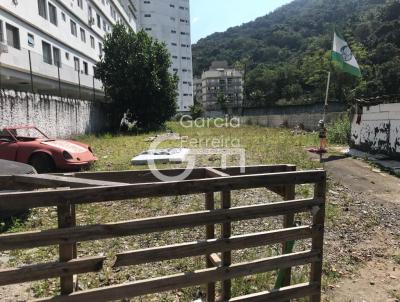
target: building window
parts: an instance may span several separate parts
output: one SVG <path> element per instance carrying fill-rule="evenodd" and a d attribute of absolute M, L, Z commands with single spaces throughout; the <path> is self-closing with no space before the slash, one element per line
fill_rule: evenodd
<path fill-rule="evenodd" d="M 98 28 L 102 29 L 101 28 L 101 18 L 99 14 L 95 14 L 97 15 L 97 24 Z"/>
<path fill-rule="evenodd" d="M 67 60 L 69 60 L 70 56 L 68 52 L 65 52 L 66 61 Z"/>
<path fill-rule="evenodd" d="M 93 36 L 90 36 L 90 40 L 91 46 L 94 50 L 95 48 L 95 40 Z"/>
<path fill-rule="evenodd" d="M 49 13 L 49 21 L 53 24 L 57 26 L 57 10 L 55 6 L 50 3 L 48 3 Z"/>
<path fill-rule="evenodd" d="M 52 57 L 51 48 L 50 44 L 46 43 L 47 42 L 42 41 L 43 60 L 43 61 L 48 64 L 52 64 Z"/>
<path fill-rule="evenodd" d="M 87 76 L 88 74 L 88 63 L 87 62 L 83 62 L 83 66 L 84 72 Z"/>
<path fill-rule="evenodd" d="M 83 9 L 83 0 L 77 0 L 77 3 L 80 8 Z"/>
<path fill-rule="evenodd" d="M 84 29 L 80 28 L 80 33 L 82 42 L 86 43 L 86 34 Z"/>
<path fill-rule="evenodd" d="M 7 40 L 7 44 L 12 47 L 18 49 L 20 49 L 20 44 L 19 29 L 7 23 L 6 26 Z"/>
<path fill-rule="evenodd" d="M 29 33 L 28 34 L 28 46 L 33 47 L 34 47 L 34 35 Z"/>
<path fill-rule="evenodd" d="M 39 15 L 45 19 L 47 20 L 47 13 L 46 0 L 38 0 L 38 5 Z"/>
<path fill-rule="evenodd" d="M 61 15 L 64 22 L 66 22 L 66 16 L 64 12 L 61 12 Z"/>
<path fill-rule="evenodd" d="M 101 57 L 103 54 L 103 47 L 102 43 L 99 42 L 98 44 L 99 48 L 99 56 Z"/>
<path fill-rule="evenodd" d="M 80 58 L 74 57 L 74 67 L 75 71 L 78 71 L 79 73 L 80 67 L 80 63 L 79 59 Z"/>
<path fill-rule="evenodd" d="M 4 21 L 0 20 L 0 42 L 4 42 L 4 37 L 3 26 L 3 22 Z"/>
<path fill-rule="evenodd" d="M 103 18 L 103 31 L 105 31 L 106 33 L 107 29 L 107 24 L 105 20 Z"/>
<path fill-rule="evenodd" d="M 71 20 L 70 19 L 71 34 L 75 36 L 77 36 L 77 26 L 75 22 Z"/>
<path fill-rule="evenodd" d="M 59 48 L 53 47 L 53 57 L 54 65 L 59 67 L 60 69 L 61 67 L 61 53 Z"/>
<path fill-rule="evenodd" d="M 151 14 L 144 14 L 145 19 L 146 18 L 150 18 L 151 16 Z"/>

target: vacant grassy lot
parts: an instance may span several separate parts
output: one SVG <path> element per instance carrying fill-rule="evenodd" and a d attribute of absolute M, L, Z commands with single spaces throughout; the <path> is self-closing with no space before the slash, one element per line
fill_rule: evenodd
<path fill-rule="evenodd" d="M 193 128 L 185 128 L 176 123 L 169 123 L 169 129 L 186 137 L 182 143 L 183 147 L 211 148 L 216 145 L 222 148 L 229 148 L 233 144 L 246 150 L 246 165 L 261 164 L 275 164 L 284 163 L 297 165 L 299 169 L 319 168 L 320 164 L 310 160 L 305 148 L 317 145 L 317 136 L 313 134 L 296 134 L 284 129 L 270 129 L 254 126 L 243 126 L 239 128 L 217 128 L 213 127 Z M 116 253 L 129 250 L 204 239 L 204 228 L 195 228 L 188 230 L 176 231 L 82 243 L 78 245 L 78 256 L 105 254 L 108 260 L 103 270 L 98 274 L 89 274 L 81 275 L 79 281 L 81 288 L 86 289 L 181 272 L 204 268 L 204 258 L 200 257 L 117 269 L 111 267 Z M 205 209 L 202 195 L 167 198 L 159 198 L 128 200 L 119 202 L 78 206 L 77 211 L 78 224 L 88 224 L 112 222 L 159 215 L 166 215 Z M 139 169 L 130 165 L 130 161 L 133 156 L 148 148 L 150 143 L 145 140 L 156 133 L 132 136 L 118 136 L 108 135 L 79 137 L 80 140 L 91 145 L 100 160 L 92 169 L 110 171 L 132 169 Z M 26 222 L 17 222 L 9 232 L 38 229 L 46 229 L 57 226 L 56 212 L 54 208 L 45 208 L 33 211 Z M 240 295 L 272 288 L 276 278 L 276 271 L 265 274 L 236 280 L 233 284 L 233 295 Z M 13 265 L 45 262 L 56 259 L 57 247 L 53 247 L 14 252 L 10 255 Z M 278 196 L 264 189 L 233 192 L 232 206 L 255 204 L 267 201 L 271 202 L 279 200 Z M 278 228 L 282 222 L 277 219 L 259 219 L 243 223 L 236 223 L 232 226 L 234 235 Z M 205 289 L 199 287 L 144 297 L 133 301 L 190 301 Z M 262 247 L 233 253 L 233 263 L 279 254 L 279 246 Z M 53 279 L 45 282 L 37 282 L 33 284 L 35 295 L 42 297 L 58 293 L 58 280 Z M 196 158 L 196 166 L 219 166 L 221 161 L 218 155 L 205 155 Z M 309 267 L 299 267 L 293 275 L 293 281 L 298 282 L 306 279 Z M 310 186 L 299 186 L 297 190 L 297 197 L 309 196 L 313 191 Z M 333 224 L 337 213 L 336 207 L 328 207 L 328 224 Z M 181 141 L 170 141 L 163 145 L 170 147 L 181 147 Z M 306 241 L 297 243 L 297 249 L 302 249 L 310 243 Z M 228 165 L 237 165 L 238 158 L 233 157 L 228 161 Z M 309 217 L 297 217 L 306 221 Z M 329 278 L 336 276 L 328 273 Z M 144 169 L 148 167 L 138 167 Z"/>

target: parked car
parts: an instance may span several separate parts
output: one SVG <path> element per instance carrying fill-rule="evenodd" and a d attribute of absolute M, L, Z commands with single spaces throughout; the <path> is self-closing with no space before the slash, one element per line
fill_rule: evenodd
<path fill-rule="evenodd" d="M 68 171 L 74 171 L 86 168 L 93 164 L 97 159 L 93 154 L 92 149 L 88 146 L 82 143 L 70 140 L 54 139 L 50 138 L 34 126 L 13 126 L 0 129 L 0 159 L 15 161 L 31 165 L 35 168 L 38 173 L 50 173 L 57 170 Z"/>
<path fill-rule="evenodd" d="M 0 176 L 3 175 L 9 175 L 32 174 L 36 174 L 36 170 L 31 166 L 26 164 L 19 163 L 14 161 L 0 160 Z M 6 211 L 2 210 L 1 212 L 0 210 L 0 219 L 7 219 L 13 216 L 18 216 L 23 214 L 27 211 Z M 4 187 L 4 185 L 0 185 L 0 193 L 14 192 L 16 188 L 10 187 Z"/>

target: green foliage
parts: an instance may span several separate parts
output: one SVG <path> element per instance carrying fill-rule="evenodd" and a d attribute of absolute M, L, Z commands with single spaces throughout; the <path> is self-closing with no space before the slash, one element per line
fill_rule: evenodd
<path fill-rule="evenodd" d="M 193 106 L 190 106 L 190 114 L 192 118 L 192 119 L 196 119 L 202 117 L 202 116 L 204 112 L 202 105 L 197 101 L 195 101 Z"/>
<path fill-rule="evenodd" d="M 330 143 L 345 145 L 348 144 L 350 138 L 351 132 L 351 123 L 349 118 L 347 115 L 343 115 L 343 116 L 334 122 L 328 125 L 328 139 Z"/>
<path fill-rule="evenodd" d="M 117 127 L 124 113 L 128 108 L 132 113 L 133 119 L 138 122 L 138 127 L 144 129 L 151 129 L 158 128 L 174 115 L 176 111 L 176 105 L 178 78 L 170 74 L 168 70 L 171 65 L 170 56 L 165 44 L 155 41 L 143 31 L 136 33 L 121 24 L 117 24 L 113 29 L 112 33 L 107 35 L 104 42 L 104 55 L 96 67 L 96 77 L 102 80 L 106 92 L 112 99 L 114 103 L 111 114 L 112 118 L 112 124 Z"/>
<path fill-rule="evenodd" d="M 214 60 L 227 60 L 230 64 L 241 67 L 245 64 L 247 74 L 245 83 L 247 100 L 254 105 L 270 106 L 276 103 L 306 103 L 323 102 L 326 86 L 327 71 L 332 70 L 332 84 L 330 98 L 350 103 L 355 97 L 366 95 L 371 96 L 382 94 L 400 94 L 400 11 L 400 0 L 296 0 L 272 13 L 241 26 L 231 28 L 223 33 L 217 33 L 199 41 L 193 48 L 195 74 L 199 75 Z M 331 64 L 331 52 L 333 33 L 335 27 L 339 30 L 350 45 L 362 69 L 363 78 L 359 79 L 336 70 Z"/>

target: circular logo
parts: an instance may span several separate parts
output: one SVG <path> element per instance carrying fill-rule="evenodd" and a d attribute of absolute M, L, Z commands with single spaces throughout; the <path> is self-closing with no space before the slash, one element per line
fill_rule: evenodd
<path fill-rule="evenodd" d="M 342 56 L 343 60 L 347 62 L 348 61 L 350 61 L 353 57 L 353 55 L 351 49 L 346 45 L 347 46 L 343 46 L 340 51 Z"/>

